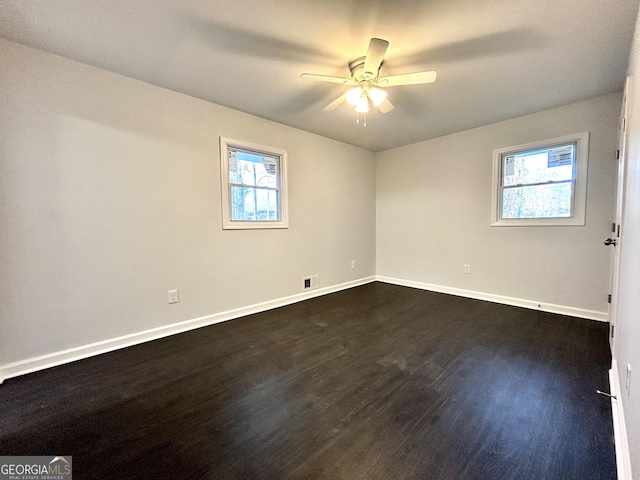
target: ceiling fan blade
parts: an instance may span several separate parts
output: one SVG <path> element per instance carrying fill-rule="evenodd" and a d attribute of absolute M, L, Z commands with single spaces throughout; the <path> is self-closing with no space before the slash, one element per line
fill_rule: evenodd
<path fill-rule="evenodd" d="M 344 84 L 349 85 L 355 84 L 351 79 L 331 76 L 318 75 L 305 73 L 300 76 L 303 78 L 315 81 Z"/>
<path fill-rule="evenodd" d="M 390 76 L 379 79 L 376 83 L 378 86 L 385 87 L 398 86 L 402 85 L 423 84 L 431 83 L 435 82 L 437 75 L 437 71 L 427 71 L 423 72 L 419 72 L 406 74 L 402 74 Z"/>
<path fill-rule="evenodd" d="M 364 73 L 370 73 L 373 78 L 377 77 L 379 69 L 389 44 L 389 42 L 385 40 L 376 38 L 371 38 L 363 69 Z"/>
<path fill-rule="evenodd" d="M 378 107 L 382 113 L 386 113 L 394 109 L 395 108 L 393 104 L 387 99 L 385 99 Z"/>
<path fill-rule="evenodd" d="M 342 95 L 335 100 L 324 108 L 323 111 L 330 111 L 334 109 L 341 104 L 346 100 L 346 95 Z"/>

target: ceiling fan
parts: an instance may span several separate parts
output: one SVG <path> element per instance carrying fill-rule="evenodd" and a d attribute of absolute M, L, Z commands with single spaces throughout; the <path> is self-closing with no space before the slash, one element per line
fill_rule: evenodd
<path fill-rule="evenodd" d="M 352 78 L 345 78 L 304 73 L 301 77 L 311 80 L 323 82 L 336 83 L 354 87 L 325 107 L 322 111 L 330 111 L 334 109 L 345 101 L 352 105 L 358 113 L 368 113 L 371 103 L 385 113 L 390 111 L 395 107 L 387 98 L 387 92 L 382 88 L 406 85 L 434 83 L 437 76 L 437 71 L 428 71 L 379 77 L 379 71 L 389 45 L 388 41 L 377 38 L 371 38 L 366 56 L 357 58 L 348 63 Z"/>

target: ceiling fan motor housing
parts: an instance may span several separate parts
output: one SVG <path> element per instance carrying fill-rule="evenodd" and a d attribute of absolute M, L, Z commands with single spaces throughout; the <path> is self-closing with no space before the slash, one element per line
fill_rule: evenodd
<path fill-rule="evenodd" d="M 378 77 L 379 71 L 375 72 L 364 72 L 364 67 L 366 56 L 356 58 L 349 63 L 349 69 L 351 73 L 351 77 L 354 82 L 359 83 L 365 80 L 374 81 Z"/>
<path fill-rule="evenodd" d="M 362 93 L 362 97 L 365 98 L 369 97 L 370 92 L 375 86 L 375 80 L 377 79 L 379 72 L 364 72 L 364 66 L 366 58 L 367 57 L 363 56 L 352 60 L 349 64 L 349 68 L 353 82 L 359 87 Z"/>

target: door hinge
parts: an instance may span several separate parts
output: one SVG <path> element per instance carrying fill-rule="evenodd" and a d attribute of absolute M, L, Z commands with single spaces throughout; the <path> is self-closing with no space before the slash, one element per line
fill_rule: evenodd
<path fill-rule="evenodd" d="M 608 296 L 608 303 L 611 303 L 612 301 L 612 296 L 610 293 Z"/>
<path fill-rule="evenodd" d="M 620 150 L 618 150 L 620 149 L 616 150 L 616 159 L 619 160 L 620 156 Z"/>
<path fill-rule="evenodd" d="M 611 335 L 612 339 L 614 337 L 614 333 L 615 325 L 611 325 Z"/>
<path fill-rule="evenodd" d="M 619 223 L 617 226 L 617 237 L 620 237 L 620 231 L 621 227 Z"/>
<path fill-rule="evenodd" d="M 623 117 L 622 120 L 622 132 L 625 132 L 626 130 L 626 117 Z"/>

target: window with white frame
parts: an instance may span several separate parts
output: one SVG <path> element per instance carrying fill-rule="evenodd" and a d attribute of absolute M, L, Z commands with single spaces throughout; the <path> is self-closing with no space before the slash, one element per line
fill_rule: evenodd
<path fill-rule="evenodd" d="M 221 180 L 223 229 L 288 228 L 287 194 L 286 187 L 286 167 L 287 151 L 253 144 L 220 137 L 221 159 Z"/>
<path fill-rule="evenodd" d="M 516 146 L 494 150 L 493 169 L 492 226 L 585 225 L 587 167 L 589 133 L 584 132 L 578 134 Z"/>

